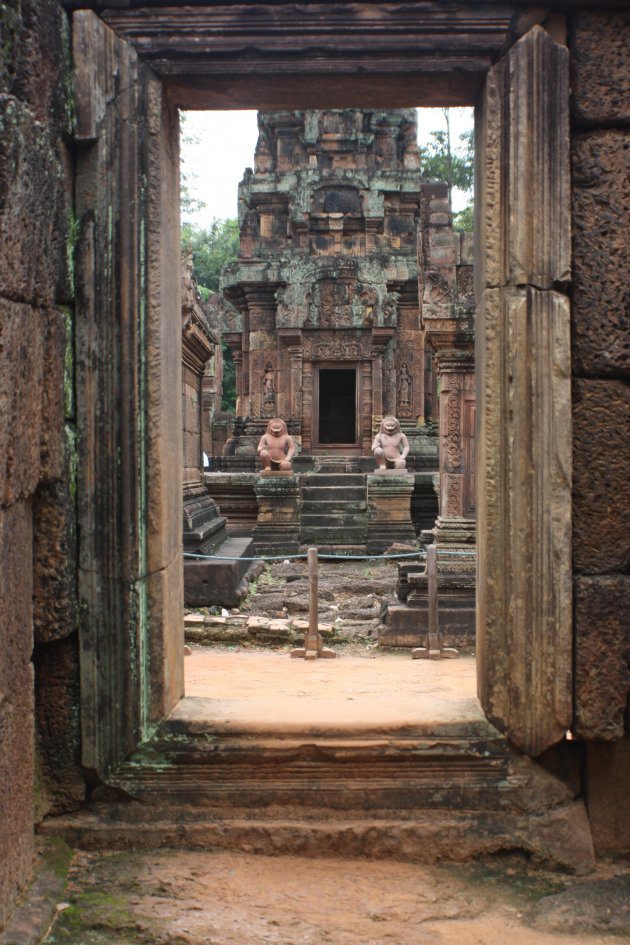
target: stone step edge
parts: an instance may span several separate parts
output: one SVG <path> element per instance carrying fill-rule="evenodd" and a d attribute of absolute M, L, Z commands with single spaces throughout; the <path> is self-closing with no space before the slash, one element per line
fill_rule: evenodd
<path fill-rule="evenodd" d="M 511 812 L 444 811 L 432 810 L 417 813 L 412 820 L 366 818 L 324 823 L 308 823 L 300 820 L 272 821 L 261 818 L 258 822 L 235 819 L 230 821 L 203 820 L 185 821 L 176 809 L 172 816 L 142 823 L 134 815 L 135 805 L 116 805 L 113 818 L 111 805 L 103 810 L 101 819 L 91 809 L 75 814 L 47 818 L 38 829 L 43 836 L 61 836 L 72 846 L 87 850 L 112 850 L 182 848 L 211 850 L 226 849 L 261 855 L 298 855 L 316 857 L 342 854 L 348 858 L 370 858 L 423 863 L 462 862 L 476 857 L 511 851 L 524 851 L 553 868 L 587 871 L 594 866 L 593 844 L 583 803 L 575 802 L 538 813 L 515 814 Z"/>

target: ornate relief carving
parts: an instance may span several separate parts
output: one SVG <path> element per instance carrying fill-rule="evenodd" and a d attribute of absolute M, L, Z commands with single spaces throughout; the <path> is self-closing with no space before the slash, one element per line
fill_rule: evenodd
<path fill-rule="evenodd" d="M 446 451 L 451 468 L 456 468 L 460 466 L 462 461 L 461 438 L 461 386 L 459 377 L 452 376 L 449 381 L 449 392 L 446 404 Z"/>
<path fill-rule="evenodd" d="M 397 395 L 398 409 L 398 414 L 403 417 L 408 417 L 412 416 L 413 410 L 413 378 L 406 359 L 400 366 L 398 373 L 398 391 Z"/>
<path fill-rule="evenodd" d="M 304 335 L 303 354 L 305 360 L 316 361 L 359 360 L 369 360 L 371 356 L 371 334 L 367 333 L 360 335 L 354 333 L 335 331 L 329 332 L 320 332 L 315 336 Z"/>
<path fill-rule="evenodd" d="M 445 303 L 450 301 L 451 295 L 449 285 L 446 279 L 440 272 L 430 270 L 425 272 L 425 278 L 424 301 L 430 303 Z"/>
<path fill-rule="evenodd" d="M 447 477 L 447 515 L 459 515 L 462 505 L 462 477 L 458 475 L 449 475 Z"/>
<path fill-rule="evenodd" d="M 275 416 L 276 406 L 275 374 L 272 362 L 267 362 L 262 378 L 262 414 L 266 416 Z"/>

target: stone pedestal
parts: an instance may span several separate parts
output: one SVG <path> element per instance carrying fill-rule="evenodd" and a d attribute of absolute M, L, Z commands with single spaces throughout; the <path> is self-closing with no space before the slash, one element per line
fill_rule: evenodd
<path fill-rule="evenodd" d="M 453 645 L 459 648 L 473 646 L 475 639 L 475 571 L 474 540 L 474 523 L 466 522 L 466 528 L 472 524 L 472 543 L 466 543 L 438 546 L 436 552 L 437 564 L 438 610 L 439 631 L 446 645 Z M 405 562 L 399 566 L 398 597 L 407 603 L 393 604 L 388 607 L 384 624 L 379 631 L 379 644 L 387 646 L 416 647 L 424 644 L 429 628 L 428 581 L 426 569 L 418 564 Z"/>
<path fill-rule="evenodd" d="M 211 472 L 204 475 L 204 480 L 207 491 L 219 505 L 228 522 L 228 531 L 233 534 L 235 527 L 242 526 L 253 528 L 257 520 L 258 510 L 255 492 L 255 484 L 258 478 L 255 472 Z"/>
<path fill-rule="evenodd" d="M 297 553 L 299 549 L 299 503 L 300 495 L 299 476 L 281 474 L 259 476 L 255 484 L 255 491 L 258 507 L 257 523 L 253 531 L 254 546 L 257 554 L 286 554 Z"/>
<path fill-rule="evenodd" d="M 367 530 L 367 550 L 369 554 L 381 553 L 395 543 L 404 543 L 415 545 L 416 537 L 411 517 L 411 499 L 414 488 L 414 477 L 405 471 L 392 470 L 381 473 L 375 473 L 367 476 L 368 525 Z"/>

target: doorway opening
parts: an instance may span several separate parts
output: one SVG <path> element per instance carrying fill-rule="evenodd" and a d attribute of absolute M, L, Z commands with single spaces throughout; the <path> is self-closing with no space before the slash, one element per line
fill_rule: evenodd
<path fill-rule="evenodd" d="M 318 426 L 318 444 L 328 446 L 348 446 L 353 447 L 357 445 L 357 373 L 355 368 L 320 368 L 318 375 L 318 405 L 319 409 Z"/>

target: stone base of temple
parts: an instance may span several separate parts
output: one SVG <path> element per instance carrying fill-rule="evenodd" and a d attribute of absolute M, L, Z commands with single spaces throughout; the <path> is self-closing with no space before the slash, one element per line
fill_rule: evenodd
<path fill-rule="evenodd" d="M 216 502 L 206 492 L 202 484 L 193 492 L 183 496 L 183 539 L 184 551 L 202 554 L 212 553 L 226 538 L 226 517 L 222 515 Z"/>
<path fill-rule="evenodd" d="M 247 593 L 249 582 L 257 576 L 262 568 L 262 562 L 249 560 L 254 556 L 254 545 L 252 539 L 239 537 L 228 537 L 215 552 L 217 557 L 210 560 L 196 559 L 184 559 L 184 598 L 186 607 L 219 605 L 226 607 L 237 606 Z"/>
<path fill-rule="evenodd" d="M 470 588 L 451 589 L 447 594 L 443 585 L 440 581 L 439 590 L 439 630 L 444 646 L 453 646 L 469 650 L 475 644 L 475 596 L 474 587 Z M 418 606 L 406 606 L 402 604 L 390 604 L 385 612 L 378 636 L 379 645 L 391 647 L 417 647 L 425 645 L 428 629 L 428 599 L 424 599 Z"/>
<path fill-rule="evenodd" d="M 421 541 L 435 541 L 438 585 L 438 626 L 444 645 L 471 648 L 475 641 L 476 615 L 476 581 L 475 522 L 464 518 L 447 519 L 438 517 L 435 529 L 421 533 Z M 379 644 L 385 646 L 415 647 L 424 645 L 428 630 L 428 578 L 423 565 L 418 562 L 400 562 L 396 592 L 401 604 L 390 604 L 383 616 L 383 623 L 379 630 Z"/>
<path fill-rule="evenodd" d="M 232 531 L 233 526 L 249 526 L 252 530 L 256 523 L 258 515 L 258 508 L 255 492 L 255 484 L 259 474 L 252 471 L 247 472 L 227 471 L 205 473 L 204 480 L 207 492 L 219 505 L 228 522 L 228 531 Z"/>
<path fill-rule="evenodd" d="M 367 549 L 369 554 L 378 554 L 397 543 L 416 545 L 416 534 L 411 518 L 411 499 L 415 484 L 413 476 L 407 474 L 405 470 L 389 470 L 384 474 L 379 471 L 367 477 L 368 522 L 367 535 Z"/>
<path fill-rule="evenodd" d="M 256 554 L 273 555 L 298 553 L 299 546 L 300 476 L 292 476 L 279 475 L 258 476 L 255 485 L 255 492 L 258 508 L 257 522 L 252 533 Z"/>
<path fill-rule="evenodd" d="M 219 605 L 227 607 L 234 606 L 246 595 L 249 580 L 252 576 L 253 562 L 240 559 L 253 557 L 253 544 L 249 538 L 229 538 L 226 529 L 226 517 L 222 515 L 216 502 L 205 490 L 201 483 L 184 496 L 183 515 L 183 544 L 185 554 L 199 555 L 199 558 L 184 557 L 184 602 L 186 607 Z M 202 556 L 218 556 L 232 560 L 207 559 Z"/>

